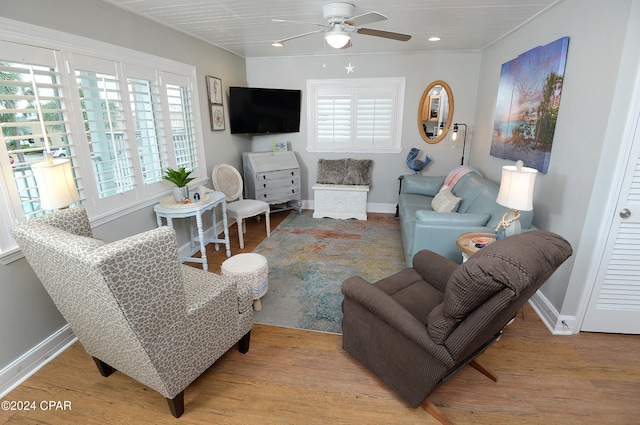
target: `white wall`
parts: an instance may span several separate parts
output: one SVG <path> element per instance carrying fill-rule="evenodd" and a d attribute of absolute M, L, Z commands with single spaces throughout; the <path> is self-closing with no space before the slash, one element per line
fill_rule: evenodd
<path fill-rule="evenodd" d="M 253 137 L 253 151 L 271 150 L 271 140 L 282 140 L 291 142 L 289 148 L 296 152 L 302 171 L 302 200 L 309 200 L 313 198 L 311 187 L 316 181 L 318 158 L 368 158 L 374 160 L 372 187 L 368 197 L 368 203 L 389 205 L 395 212 L 398 189 L 398 176 L 413 173 L 406 165 L 406 157 L 410 149 L 414 147 L 421 149 L 420 159 L 424 157 L 425 151 L 431 156 L 432 162 L 421 174 L 426 175 L 444 175 L 460 163 L 461 146 L 454 151 L 443 143 L 432 145 L 424 142 L 419 133 L 418 122 L 418 107 L 423 92 L 430 83 L 436 80 L 445 80 L 452 89 L 454 101 L 454 122 L 473 124 L 480 65 L 480 52 L 450 52 L 406 54 L 347 55 L 328 51 L 326 56 L 304 57 L 291 57 L 283 59 L 247 59 L 247 81 L 250 86 L 295 89 L 303 90 L 302 122 L 299 133 Z M 403 152 L 396 154 L 340 154 L 310 153 L 306 151 L 307 130 L 306 121 L 306 80 L 311 79 L 332 79 L 375 78 L 380 77 L 406 77 L 406 84 L 402 144 Z M 345 67 L 350 63 L 355 67 L 354 72 L 347 74 Z M 473 129 L 470 128 L 469 136 L 473 137 Z"/>
<path fill-rule="evenodd" d="M 489 156 L 494 112 L 501 65 L 533 47 L 546 44 L 564 36 L 570 37 L 560 108 L 548 172 L 537 176 L 534 203 L 534 224 L 540 228 L 558 233 L 566 238 L 574 247 L 574 256 L 542 287 L 541 292 L 550 304 L 551 316 L 573 316 L 578 313 L 576 303 L 572 303 L 570 308 L 563 309 L 568 286 L 574 275 L 584 277 L 583 270 L 591 257 L 595 228 L 585 225 L 587 213 L 591 201 L 602 202 L 608 194 L 608 184 L 602 184 L 596 189 L 594 185 L 602 153 L 616 152 L 619 147 L 620 139 L 606 138 L 615 88 L 622 57 L 622 50 L 627 29 L 631 1 L 605 2 L 601 0 L 567 0 L 483 51 L 476 115 L 476 131 L 472 151 L 472 164 L 494 181 L 500 181 L 501 167 L 512 162 Z M 575 287 L 572 296 L 577 296 L 580 291 Z"/>
<path fill-rule="evenodd" d="M 228 132 L 211 132 L 209 125 L 205 76 L 212 75 L 222 78 L 224 87 L 246 84 L 245 60 L 225 51 L 98 0 L 21 0 L 3 3 L 0 12 L 2 17 L 77 35 L 117 45 L 194 65 L 197 69 L 199 106 L 203 114 L 201 118 L 208 172 L 219 162 L 228 162 L 240 167 L 242 152 L 250 149 L 250 141 L 233 136 Z M 0 269 L 0 371 L 66 324 L 26 262 L 23 258 Z M 109 241 L 120 239 L 155 227 L 156 222 L 152 207 L 147 207 L 125 217 L 94 228 L 94 234 Z M 188 236 L 182 227 L 178 225 L 180 240 L 186 240 Z"/>

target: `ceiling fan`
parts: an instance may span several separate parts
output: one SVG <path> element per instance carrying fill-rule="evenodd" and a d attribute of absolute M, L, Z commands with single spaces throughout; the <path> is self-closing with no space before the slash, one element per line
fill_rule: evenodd
<path fill-rule="evenodd" d="M 293 23 L 301 23 L 310 24 L 323 27 L 322 29 L 301 34 L 279 40 L 273 42 L 272 45 L 278 47 L 282 47 L 284 42 L 314 34 L 323 33 L 326 41 L 330 46 L 337 49 L 346 48 L 351 47 L 351 34 L 355 33 L 402 41 L 407 41 L 411 39 L 411 35 L 368 28 L 367 29 L 360 26 L 389 19 L 384 15 L 374 11 L 354 16 L 355 6 L 349 3 L 328 3 L 323 6 L 323 17 L 326 22 L 322 24 L 278 19 L 273 19 L 274 22 Z"/>

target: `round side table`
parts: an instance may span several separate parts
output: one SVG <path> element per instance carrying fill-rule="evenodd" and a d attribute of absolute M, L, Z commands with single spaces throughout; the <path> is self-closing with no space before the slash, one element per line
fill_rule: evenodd
<path fill-rule="evenodd" d="M 467 260 L 469 256 L 473 254 L 483 247 L 491 243 L 495 242 L 495 235 L 491 233 L 475 232 L 470 232 L 468 233 L 464 233 L 458 236 L 456 243 L 462 254 L 463 262 Z"/>

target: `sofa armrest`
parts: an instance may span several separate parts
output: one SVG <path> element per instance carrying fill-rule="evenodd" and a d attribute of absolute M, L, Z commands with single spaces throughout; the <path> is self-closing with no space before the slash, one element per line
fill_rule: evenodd
<path fill-rule="evenodd" d="M 349 298 L 397 330 L 408 339 L 419 345 L 429 352 L 440 362 L 445 365 L 453 365 L 453 360 L 444 346 L 435 344 L 429 336 L 425 325 L 418 320 L 386 293 L 377 287 L 358 276 L 353 276 L 343 281 L 342 290 L 345 298 Z"/>
<path fill-rule="evenodd" d="M 445 177 L 443 176 L 439 177 L 412 175 L 404 175 L 401 187 L 401 193 L 425 195 L 434 197 L 439 191 L 444 183 Z"/>
<path fill-rule="evenodd" d="M 457 263 L 435 252 L 425 249 L 416 253 L 413 258 L 413 268 L 422 276 L 424 280 L 444 293 L 450 276 L 458 266 Z"/>
<path fill-rule="evenodd" d="M 441 226 L 452 226 L 456 227 L 465 226 L 485 226 L 491 217 L 491 215 L 487 213 L 451 213 L 431 211 L 429 210 L 418 210 L 416 213 L 416 221 L 422 224 Z"/>

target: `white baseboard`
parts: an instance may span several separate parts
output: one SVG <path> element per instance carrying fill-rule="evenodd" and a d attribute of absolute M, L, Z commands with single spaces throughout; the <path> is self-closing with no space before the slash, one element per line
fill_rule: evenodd
<path fill-rule="evenodd" d="M 4 398 L 7 394 L 56 357 L 72 344 L 78 340 L 67 324 L 65 326 L 44 340 L 0 371 L 0 399 Z"/>
<path fill-rule="evenodd" d="M 538 291 L 530 298 L 529 303 L 536 312 L 550 332 L 554 335 L 571 335 L 579 332 L 579 329 L 577 325 L 577 318 L 573 316 L 561 316 L 555 308 L 541 292 Z"/>

